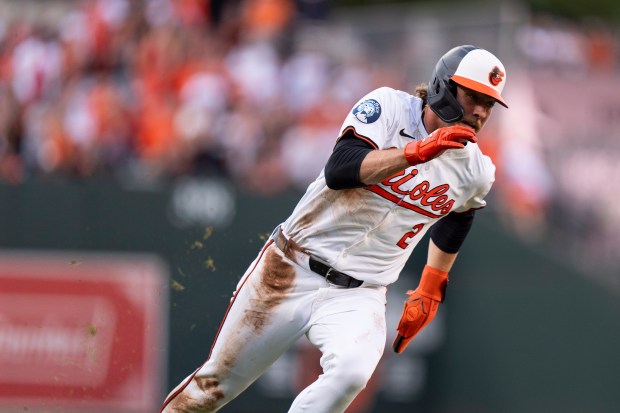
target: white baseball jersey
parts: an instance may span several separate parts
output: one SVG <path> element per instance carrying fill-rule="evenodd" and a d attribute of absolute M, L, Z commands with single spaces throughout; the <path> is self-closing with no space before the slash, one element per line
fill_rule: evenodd
<path fill-rule="evenodd" d="M 396 280 L 416 245 L 430 227 L 449 212 L 462 212 L 483 207 L 487 204 L 484 199 L 494 181 L 495 168 L 490 158 L 482 154 L 477 144 L 469 143 L 462 149 L 450 149 L 431 161 L 411 167 L 378 184 L 356 189 L 334 190 L 328 188 L 323 171 L 309 187 L 289 218 L 283 224 L 284 233 L 310 254 L 320 258 L 337 270 L 372 284 L 387 285 Z M 377 149 L 402 148 L 410 141 L 424 139 L 428 134 L 421 120 L 422 100 L 405 92 L 383 87 L 370 92 L 357 103 L 342 125 L 341 135 L 350 130 Z"/>

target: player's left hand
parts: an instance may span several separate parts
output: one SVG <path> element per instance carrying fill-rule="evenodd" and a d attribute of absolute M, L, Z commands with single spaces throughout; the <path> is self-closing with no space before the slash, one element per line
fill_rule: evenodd
<path fill-rule="evenodd" d="M 403 311 L 397 329 L 398 333 L 392 345 L 395 352 L 401 353 L 420 331 L 433 320 L 439 307 L 440 302 L 444 299 L 448 278 L 448 273 L 443 271 L 438 270 L 427 265 L 423 271 L 418 288 L 414 291 L 410 290 L 406 293 L 410 296 L 404 303 Z"/>

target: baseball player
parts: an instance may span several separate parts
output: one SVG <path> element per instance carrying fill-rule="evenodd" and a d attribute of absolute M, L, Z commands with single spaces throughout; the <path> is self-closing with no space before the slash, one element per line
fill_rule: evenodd
<path fill-rule="evenodd" d="M 474 219 L 474 211 L 486 205 L 484 198 L 494 182 L 494 164 L 478 148 L 476 135 L 487 121 L 496 103 L 507 106 L 501 94 L 506 81 L 506 70 L 498 58 L 484 49 L 468 45 L 454 48 L 441 57 L 432 73 L 430 85 L 417 87 L 416 96 L 386 87 L 374 90 L 357 102 L 344 121 L 332 154 L 324 169 L 310 186 L 288 219 L 278 226 L 239 282 L 205 363 L 178 385 L 165 400 L 161 413 L 215 412 L 242 392 L 304 334 L 321 352 L 320 364 L 324 372 L 295 398 L 288 412 L 336 413 L 344 411 L 366 384 L 383 354 L 386 336 L 385 310 L 387 285 L 395 281 L 418 242 L 430 230 L 428 257 L 417 289 L 409 291 L 392 348 L 398 353 L 402 352 L 417 333 L 432 321 L 444 296 L 450 270 Z"/>

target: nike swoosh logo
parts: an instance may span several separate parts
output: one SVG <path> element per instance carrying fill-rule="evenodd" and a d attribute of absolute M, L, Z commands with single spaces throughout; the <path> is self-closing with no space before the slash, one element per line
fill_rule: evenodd
<path fill-rule="evenodd" d="M 409 137 L 407 138 L 415 139 L 414 137 L 405 133 L 405 129 L 404 128 L 400 130 L 399 134 L 404 137 Z"/>

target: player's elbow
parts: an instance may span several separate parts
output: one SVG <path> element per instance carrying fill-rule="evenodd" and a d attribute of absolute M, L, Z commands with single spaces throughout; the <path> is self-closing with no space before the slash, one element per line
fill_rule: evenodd
<path fill-rule="evenodd" d="M 359 167 L 355 168 L 344 168 L 340 166 L 336 166 L 328 162 L 324 172 L 325 172 L 326 185 L 331 189 L 338 190 L 358 188 L 364 186 L 364 183 L 359 180 Z"/>
<path fill-rule="evenodd" d="M 325 178 L 326 184 L 330 189 L 335 190 L 339 190 L 356 188 L 362 186 L 360 182 L 356 180 L 347 179 L 340 174 L 336 173 L 328 173 L 326 169 Z"/>
<path fill-rule="evenodd" d="M 326 168 L 325 171 L 325 178 L 327 187 L 333 190 L 335 190 L 344 189 L 342 185 L 342 181 L 343 180 L 339 179 L 338 175 L 334 170 L 334 168 Z"/>

